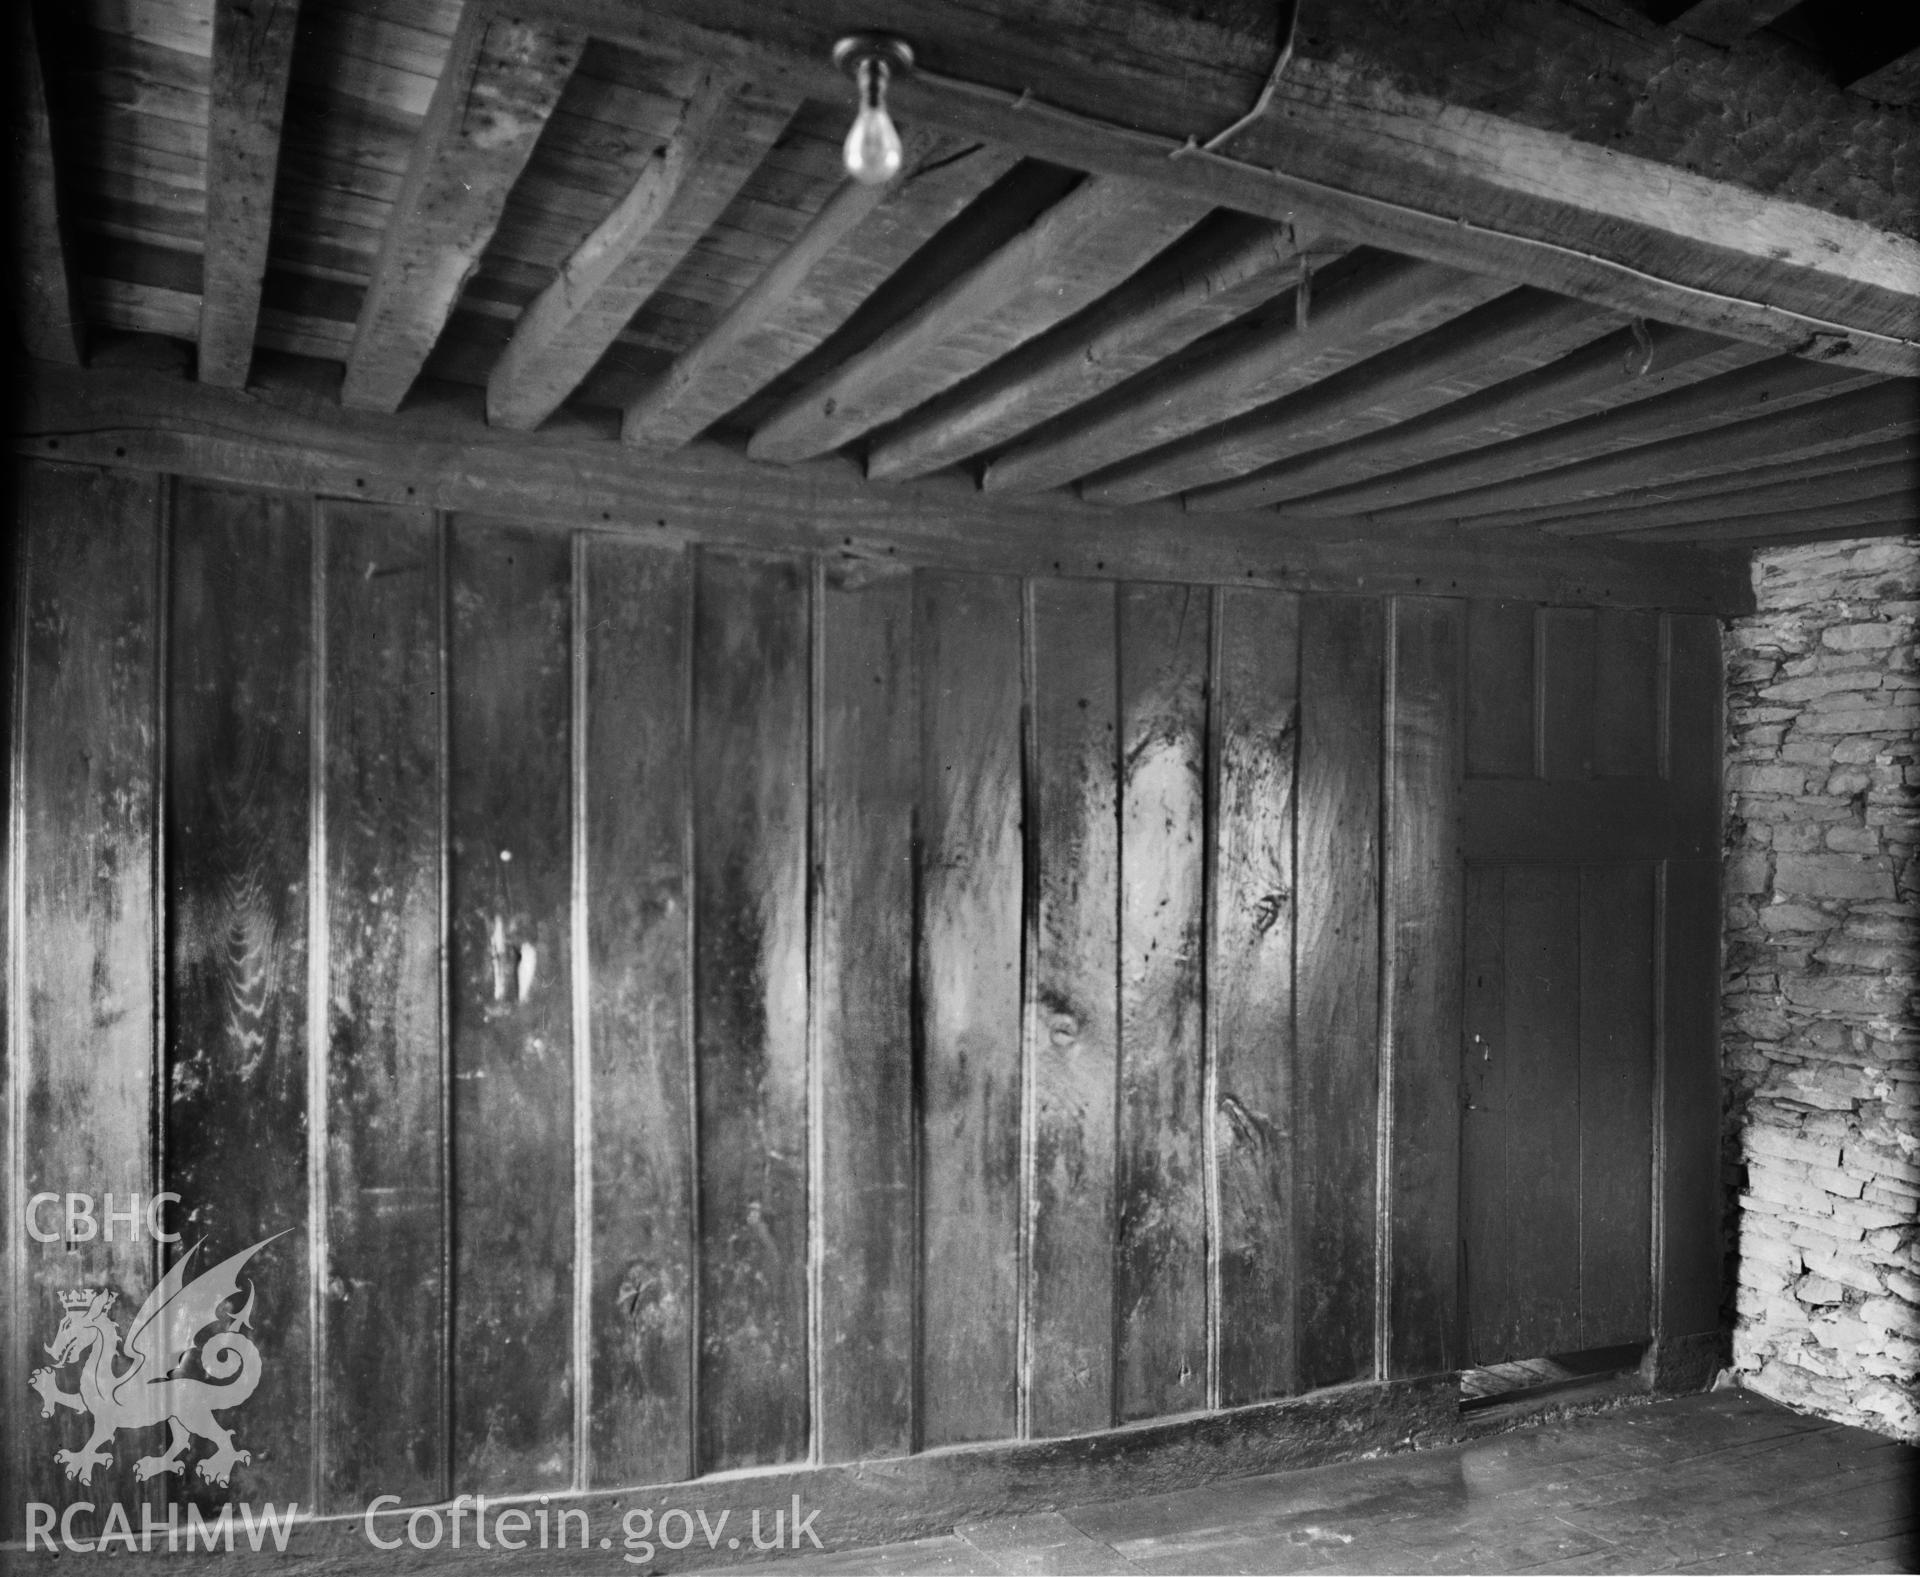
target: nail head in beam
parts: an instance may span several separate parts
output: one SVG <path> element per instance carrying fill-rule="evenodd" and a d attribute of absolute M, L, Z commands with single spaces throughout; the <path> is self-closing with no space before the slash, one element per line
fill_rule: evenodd
<path fill-rule="evenodd" d="M 505 204 L 585 48 L 586 34 L 560 25 L 529 24 L 471 3 L 463 10 L 448 57 L 409 157 L 407 169 L 355 327 L 340 398 L 350 408 L 392 412 L 399 407 L 437 342 L 463 288 L 498 226 Z"/>
<path fill-rule="evenodd" d="M 198 346 L 200 380 L 229 388 L 244 385 L 251 365 L 267 261 L 286 95 L 298 22 L 299 0 L 218 0 L 214 8 L 210 83 L 202 301 Z"/>
<path fill-rule="evenodd" d="M 526 309 L 490 377 L 487 392 L 488 419 L 493 425 L 524 430 L 539 426 L 581 382 L 636 313 L 709 230 L 783 132 L 799 103 L 784 92 L 768 97 L 731 69 L 712 69 L 694 92 L 665 151 L 654 158 L 608 217 L 573 253 L 544 292 Z"/>

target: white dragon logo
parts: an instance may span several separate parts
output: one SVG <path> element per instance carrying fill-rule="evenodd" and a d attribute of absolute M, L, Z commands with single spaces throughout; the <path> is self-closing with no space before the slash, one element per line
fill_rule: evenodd
<path fill-rule="evenodd" d="M 164 1472 L 184 1473 L 183 1457 L 195 1434 L 214 1443 L 215 1451 L 196 1465 L 202 1479 L 225 1486 L 236 1463 L 250 1461 L 250 1453 L 234 1449 L 232 1433 L 212 1417 L 245 1401 L 256 1389 L 261 1371 L 260 1351 L 240 1329 L 249 1323 L 254 1301 L 250 1282 L 245 1305 L 199 1347 L 200 1363 L 212 1381 L 173 1374 L 203 1329 L 220 1318 L 221 1306 L 239 1293 L 238 1273 L 248 1260 L 284 1232 L 254 1244 L 186 1282 L 186 1273 L 201 1244 L 197 1243 L 170 1268 L 139 1309 L 124 1337 L 109 1317 L 116 1295 L 111 1289 L 88 1289 L 60 1294 L 65 1315 L 47 1351 L 55 1362 L 34 1372 L 30 1383 L 43 1399 L 42 1417 L 51 1417 L 57 1406 L 92 1415 L 93 1433 L 82 1450 L 57 1450 L 54 1460 L 85 1485 L 94 1469 L 114 1460 L 106 1445 L 119 1430 L 148 1428 L 163 1421 L 171 1427 L 169 1445 L 164 1454 L 139 1458 L 134 1467 L 136 1481 Z M 82 1365 L 76 1393 L 59 1389 L 56 1370 L 76 1361 Z M 116 1359 L 127 1359 L 127 1367 L 116 1372 Z"/>

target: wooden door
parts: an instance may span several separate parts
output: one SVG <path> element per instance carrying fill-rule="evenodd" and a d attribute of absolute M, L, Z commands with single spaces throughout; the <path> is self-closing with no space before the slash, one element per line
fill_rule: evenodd
<path fill-rule="evenodd" d="M 1655 1165 L 1681 1082 L 1668 1079 L 1669 1041 L 1715 966 L 1711 934 L 1686 922 L 1695 888 L 1712 891 L 1717 812 L 1713 770 L 1718 666 L 1711 635 L 1656 616 L 1477 602 L 1470 607 L 1463 968 L 1461 1201 L 1463 1352 L 1474 1365 L 1646 1341 L 1661 1325 L 1655 1270 L 1658 1204 L 1670 1185 Z M 1694 1264 L 1688 1274 L 1713 1280 L 1711 1264 Z M 1689 1108 L 1688 1144 L 1703 1137 Z"/>

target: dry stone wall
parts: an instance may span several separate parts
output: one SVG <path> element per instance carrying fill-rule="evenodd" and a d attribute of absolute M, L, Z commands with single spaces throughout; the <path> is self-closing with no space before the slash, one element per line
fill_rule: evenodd
<path fill-rule="evenodd" d="M 1742 1384 L 1798 1408 L 1920 1441 L 1920 1263 L 1914 1218 L 1920 1209 L 1920 1035 L 1914 997 L 1920 946 L 1920 672 L 1916 672 L 1915 619 L 1920 610 L 1920 539 L 1820 543 L 1760 553 L 1753 568 L 1759 611 L 1729 625 L 1727 916 L 1723 1041 L 1734 1260 L 1734 1365 Z"/>

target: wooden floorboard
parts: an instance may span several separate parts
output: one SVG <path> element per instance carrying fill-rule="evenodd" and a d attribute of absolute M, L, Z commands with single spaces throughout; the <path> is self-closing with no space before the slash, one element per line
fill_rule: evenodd
<path fill-rule="evenodd" d="M 1040 1573 L 1099 1571 L 1258 1573 L 1325 1572 L 1809 1572 L 1912 1571 L 1920 1549 L 1913 1485 L 1920 1480 L 1920 1451 L 1873 1434 L 1799 1415 L 1747 1393 L 1728 1391 L 1588 1413 L 1445 1447 L 971 1524 L 947 1536 L 863 1551 L 832 1552 L 769 1564 L 779 1572 Z"/>

